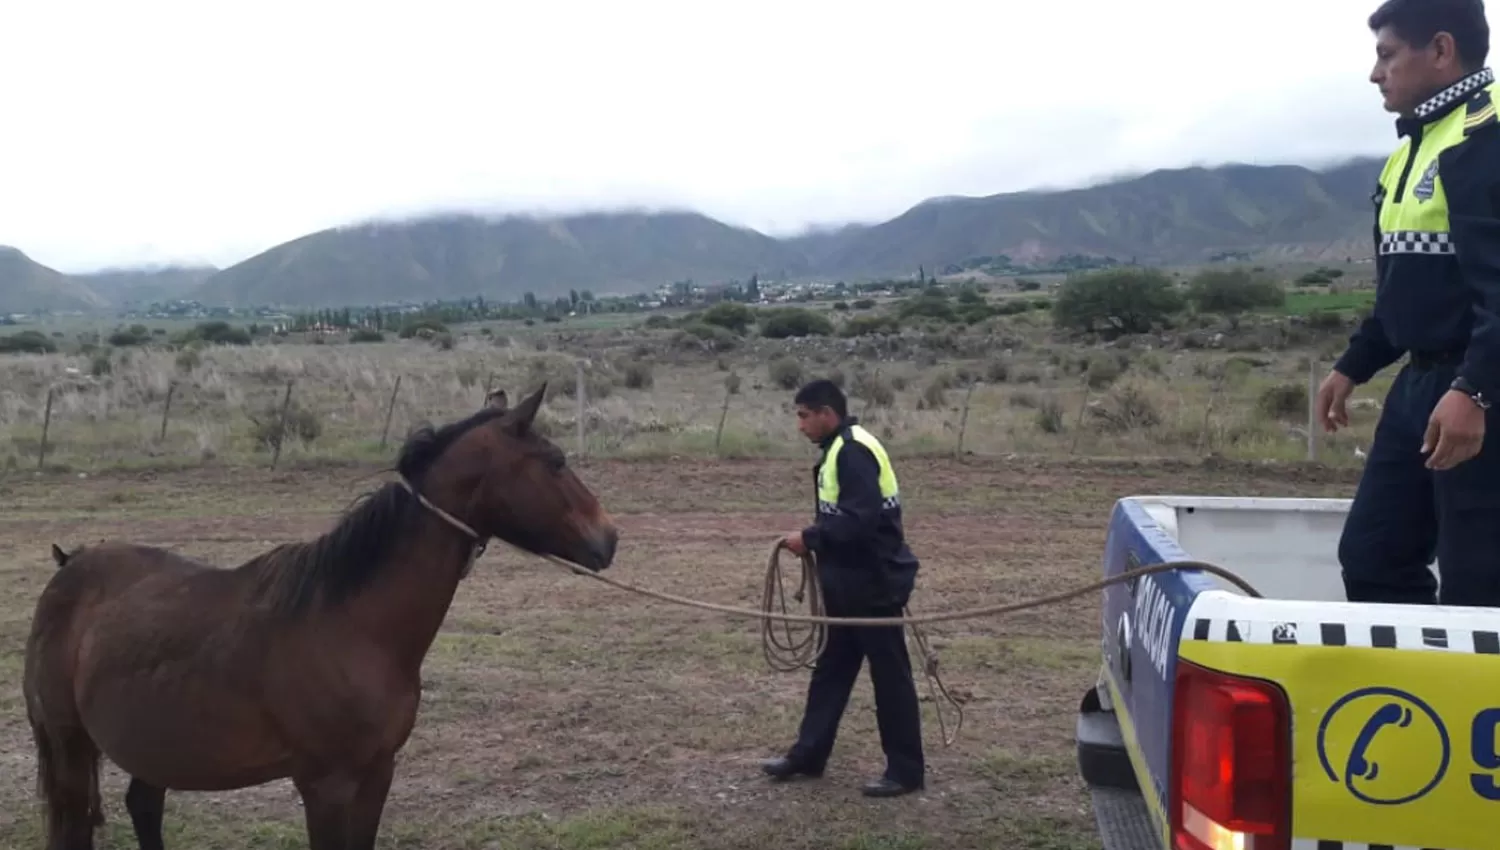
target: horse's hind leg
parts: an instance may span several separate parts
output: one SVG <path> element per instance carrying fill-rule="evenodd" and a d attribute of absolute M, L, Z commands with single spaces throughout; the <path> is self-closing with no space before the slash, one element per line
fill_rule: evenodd
<path fill-rule="evenodd" d="M 165 790 L 149 784 L 138 778 L 132 777 L 128 785 L 125 797 L 125 805 L 130 816 L 140 850 L 164 850 L 162 827 L 165 798 Z"/>
<path fill-rule="evenodd" d="M 94 828 L 104 822 L 99 790 L 100 751 L 84 730 L 76 727 L 55 734 L 43 725 L 33 726 L 38 758 L 38 790 L 45 804 L 47 819 L 47 850 L 93 850 Z"/>

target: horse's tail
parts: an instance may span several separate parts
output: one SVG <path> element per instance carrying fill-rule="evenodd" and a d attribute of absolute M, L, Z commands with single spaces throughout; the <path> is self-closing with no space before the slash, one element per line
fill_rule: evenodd
<path fill-rule="evenodd" d="M 32 719 L 31 724 L 37 759 L 36 793 L 42 802 L 49 836 L 72 834 L 103 825 L 104 817 L 99 779 L 101 754 L 95 745 L 80 730 L 68 742 L 58 742 L 43 725 Z M 86 816 L 88 826 L 84 827 L 74 821 L 81 816 Z M 58 743 L 63 743 L 62 752 L 58 751 Z"/>

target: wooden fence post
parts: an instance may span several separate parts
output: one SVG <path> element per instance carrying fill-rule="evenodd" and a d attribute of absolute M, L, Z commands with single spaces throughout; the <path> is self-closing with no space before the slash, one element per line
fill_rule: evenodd
<path fill-rule="evenodd" d="M 278 425 L 275 435 L 275 442 L 273 456 L 270 468 L 274 470 L 277 465 L 286 434 L 286 424 L 293 387 L 294 379 L 288 380 L 280 413 Z"/>
<path fill-rule="evenodd" d="M 1070 454 L 1076 453 L 1079 438 L 1081 436 L 1082 424 L 1087 408 L 1090 390 L 1087 373 L 1085 373 L 1085 377 L 1083 383 L 1082 396 L 1074 427 L 1073 439 L 1070 446 Z"/>
<path fill-rule="evenodd" d="M 1317 358 L 1309 356 L 1308 373 L 1308 394 L 1307 447 L 1307 461 L 1315 461 L 1317 453 L 1316 445 L 1317 441 L 1316 433 L 1316 396 L 1318 387 L 1317 372 Z"/>
<path fill-rule="evenodd" d="M 386 448 L 388 436 L 393 414 L 394 406 L 401 383 L 402 376 L 398 375 L 388 402 L 387 411 L 385 416 L 380 445 L 382 449 Z"/>
<path fill-rule="evenodd" d="M 45 404 L 44 420 L 38 456 L 37 468 L 39 471 L 43 469 L 45 456 L 47 450 L 51 416 L 53 407 L 55 388 L 49 386 Z"/>
<path fill-rule="evenodd" d="M 970 380 L 964 397 L 955 453 L 955 457 L 962 457 L 967 421 L 970 409 L 971 399 L 978 381 Z"/>
<path fill-rule="evenodd" d="M 716 430 L 714 448 L 716 455 L 720 450 L 722 436 L 727 420 L 727 415 L 734 390 L 726 380 L 726 390 L 721 409 L 721 415 Z"/>
<path fill-rule="evenodd" d="M 164 442 L 168 426 L 171 406 L 177 383 L 176 381 L 170 381 L 167 394 L 165 399 L 163 413 L 158 438 L 158 443 Z"/>
<path fill-rule="evenodd" d="M 585 424 L 586 412 L 586 401 L 585 368 L 583 359 L 576 362 L 577 431 L 577 456 L 581 458 L 585 456 L 586 450 L 586 428 Z"/>

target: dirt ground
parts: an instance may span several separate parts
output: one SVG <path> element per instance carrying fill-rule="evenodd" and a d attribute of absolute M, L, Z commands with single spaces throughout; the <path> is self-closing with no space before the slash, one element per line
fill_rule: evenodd
<path fill-rule="evenodd" d="M 929 769 L 927 791 L 895 800 L 865 801 L 857 786 L 882 767 L 868 678 L 862 673 L 824 779 L 771 786 L 758 774 L 757 760 L 780 753 L 796 731 L 807 673 L 772 673 L 761 655 L 758 624 L 629 595 L 495 544 L 467 580 L 426 663 L 422 716 L 400 762 L 382 827 L 382 848 L 752 848 L 1085 850 L 1098 847 L 1086 795 L 1077 777 L 1071 734 L 1079 696 L 1094 680 L 1098 647 L 1097 601 L 1091 598 L 1003 619 L 930 625 L 948 687 L 964 700 L 965 722 L 957 743 L 945 748 L 921 680 Z M 20 695 L 21 654 L 36 595 L 54 568 L 47 549 L 117 536 L 170 547 L 227 566 L 282 541 L 320 534 L 355 492 L 374 484 L 375 469 L 346 467 L 275 472 L 219 469 L 74 477 L 10 476 L 0 491 L 0 848 L 42 847 L 33 800 L 34 760 Z M 1226 466 L 1064 463 L 908 460 L 900 467 L 911 543 L 924 564 L 912 609 L 931 612 L 1046 594 L 1095 579 L 1112 500 L 1139 492 L 1344 496 L 1352 492 L 1355 473 Z M 579 469 L 624 530 L 615 578 L 714 602 L 757 607 L 769 544 L 810 517 L 810 461 L 579 462 Z M 168 848 L 305 848 L 300 808 L 289 782 L 234 793 L 168 795 Z M 135 848 L 123 806 L 124 777 L 108 767 L 103 848 Z"/>

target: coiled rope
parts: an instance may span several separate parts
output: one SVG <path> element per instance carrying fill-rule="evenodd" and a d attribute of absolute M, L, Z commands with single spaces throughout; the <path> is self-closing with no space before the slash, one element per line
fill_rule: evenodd
<path fill-rule="evenodd" d="M 766 617 L 761 619 L 762 647 L 768 666 L 779 672 L 793 672 L 800 669 L 811 669 L 827 647 L 827 623 L 811 623 L 806 635 L 799 639 L 792 636 L 792 623 Z M 911 624 L 904 634 L 914 644 L 933 704 L 944 746 L 949 746 L 956 740 L 964 715 L 962 704 L 948 691 L 938 671 L 939 658 L 931 648 L 919 624 Z M 788 613 L 785 576 L 780 560 L 781 552 L 789 551 L 781 541 L 772 547 L 768 560 L 761 611 L 770 614 L 774 603 L 779 603 L 782 614 Z M 804 603 L 812 615 L 822 617 L 826 614 L 813 555 L 798 555 L 800 566 L 797 587 L 791 598 L 797 603 Z M 940 697 L 951 706 L 957 717 L 950 736 Z M 785 643 L 779 639 L 777 625 L 786 636 Z M 910 616 L 909 607 L 903 606 L 903 615 Z M 828 618 L 837 623 L 841 618 Z"/>

